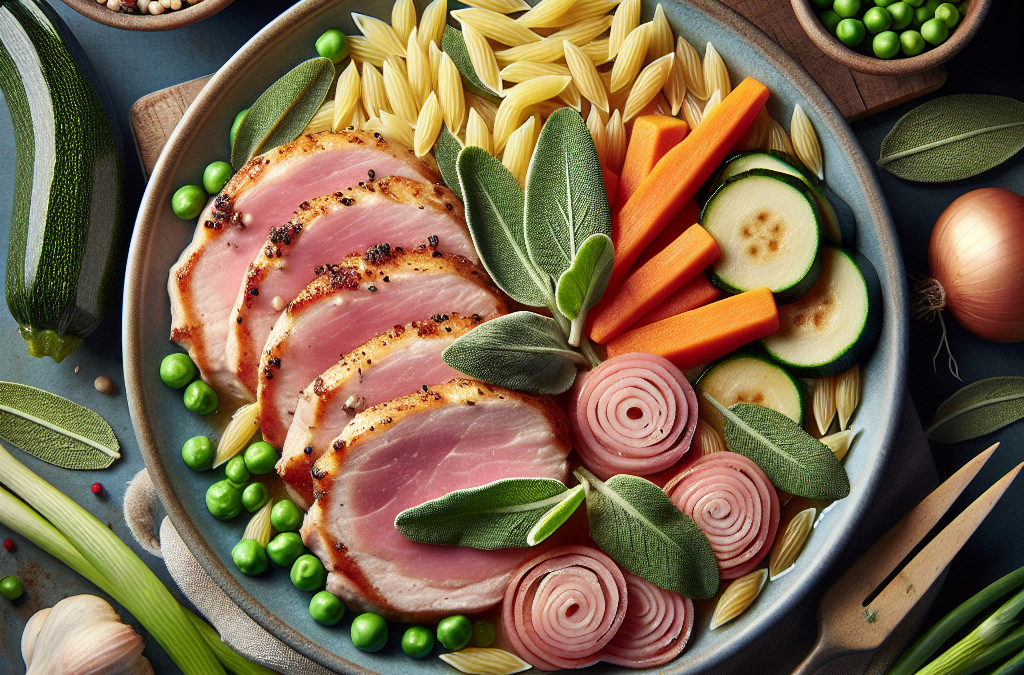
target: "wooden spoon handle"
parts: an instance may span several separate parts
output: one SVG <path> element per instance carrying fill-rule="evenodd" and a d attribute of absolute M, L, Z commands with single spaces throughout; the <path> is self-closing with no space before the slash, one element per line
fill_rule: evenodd
<path fill-rule="evenodd" d="M 808 655 L 794 671 L 792 675 L 811 675 L 832 661 L 850 652 L 846 649 L 838 646 L 829 641 L 823 634 L 819 638 L 813 649 Z"/>

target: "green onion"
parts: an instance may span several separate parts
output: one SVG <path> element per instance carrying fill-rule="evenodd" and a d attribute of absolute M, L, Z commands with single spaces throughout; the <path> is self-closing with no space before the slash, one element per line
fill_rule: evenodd
<path fill-rule="evenodd" d="M 972 661 L 965 665 L 964 669 L 960 671 L 961 675 L 972 675 L 1016 652 L 1024 646 L 1024 626 L 1011 632 L 982 653 Z"/>
<path fill-rule="evenodd" d="M 1024 607 L 1024 591 L 1020 591 L 1012 597 L 964 638 L 924 668 L 918 671 L 918 675 L 959 675 L 965 672 L 982 658 L 985 652 L 994 647 L 1007 632 L 1017 624 L 1016 617 Z"/>
<path fill-rule="evenodd" d="M 956 608 L 937 623 L 912 645 L 888 671 L 888 675 L 912 675 L 954 634 L 995 601 L 1024 584 L 1024 566 L 993 583 Z"/>
<path fill-rule="evenodd" d="M 1024 651 L 1021 651 L 1018 655 L 1012 658 L 990 674 L 991 675 L 1019 675 L 1020 673 L 1024 673 Z"/>

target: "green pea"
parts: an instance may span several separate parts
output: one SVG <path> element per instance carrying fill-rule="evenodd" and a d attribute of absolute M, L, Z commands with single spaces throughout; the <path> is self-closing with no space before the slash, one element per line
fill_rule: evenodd
<path fill-rule="evenodd" d="M 235 456 L 230 459 L 225 466 L 225 475 L 228 480 L 237 485 L 243 485 L 250 479 L 250 474 L 242 456 Z"/>
<path fill-rule="evenodd" d="M 233 147 L 238 131 L 248 112 L 248 109 L 243 109 L 237 113 L 232 123 L 229 134 L 230 142 L 231 146 Z"/>
<path fill-rule="evenodd" d="M 891 17 L 892 21 L 892 30 L 902 30 L 909 26 L 913 18 L 913 9 L 906 2 L 898 1 L 890 5 L 887 10 Z"/>
<path fill-rule="evenodd" d="M 245 539 L 236 544 L 232 551 L 232 559 L 239 570 L 244 574 L 252 576 L 262 573 L 268 567 L 268 561 L 266 553 L 264 549 L 256 539 Z"/>
<path fill-rule="evenodd" d="M 368 652 L 376 652 L 384 647 L 388 638 L 388 626 L 385 620 L 378 615 L 371 613 L 364 613 L 354 618 L 351 627 L 351 637 L 353 645 L 360 650 Z"/>
<path fill-rule="evenodd" d="M 256 482 L 249 485 L 243 490 L 241 498 L 243 506 L 250 513 L 254 512 L 265 506 L 269 499 L 269 493 L 266 487 L 261 483 Z"/>
<path fill-rule="evenodd" d="M 934 13 L 926 7 L 921 7 L 915 8 L 914 17 L 912 21 L 912 25 L 915 30 L 920 30 L 924 23 L 933 18 Z"/>
<path fill-rule="evenodd" d="M 302 540 L 299 534 L 292 532 L 285 532 L 277 535 L 269 542 L 266 548 L 267 553 L 271 561 L 277 565 L 283 567 L 290 567 L 302 554 L 304 549 Z"/>
<path fill-rule="evenodd" d="M 895 2 L 899 0 L 874 0 L 874 4 L 879 7 L 887 8 L 888 7 Z"/>
<path fill-rule="evenodd" d="M 271 513 L 271 523 L 273 528 L 280 532 L 285 532 L 296 531 L 301 527 L 303 516 L 303 512 L 290 500 L 286 499 L 276 503 L 272 508 Z"/>
<path fill-rule="evenodd" d="M 233 174 L 231 165 L 226 162 L 221 161 L 217 161 L 210 164 L 205 168 L 203 176 L 203 184 L 207 193 L 215 195 L 220 192 L 230 179 Z"/>
<path fill-rule="evenodd" d="M 969 0 L 964 0 L 957 5 L 958 12 L 961 16 L 965 16 L 967 12 L 969 5 Z"/>
<path fill-rule="evenodd" d="M 238 489 L 225 480 L 216 482 L 209 487 L 206 494 L 206 502 L 208 509 L 213 516 L 221 520 L 231 520 L 240 514 L 242 507 L 241 496 Z"/>
<path fill-rule="evenodd" d="M 900 44 L 899 35 L 893 31 L 884 31 L 875 36 L 872 42 L 872 48 L 875 56 L 881 59 L 889 59 L 897 55 L 900 49 Z"/>
<path fill-rule="evenodd" d="M 348 56 L 346 37 L 340 30 L 334 29 L 329 29 L 318 38 L 315 44 L 316 50 L 321 57 L 327 58 L 336 63 L 340 62 Z"/>
<path fill-rule="evenodd" d="M 864 25 L 860 20 L 848 18 L 843 20 L 837 25 L 836 32 L 837 38 L 846 46 L 854 47 L 863 42 L 866 34 L 866 30 Z"/>
<path fill-rule="evenodd" d="M 819 9 L 831 9 L 833 4 L 834 0 L 812 0 L 812 4 L 813 4 Z"/>
<path fill-rule="evenodd" d="M 438 625 L 436 633 L 438 641 L 446 648 L 453 651 L 461 650 L 468 645 L 473 636 L 473 626 L 469 619 L 462 615 L 454 615 L 441 620 Z"/>
<path fill-rule="evenodd" d="M 245 464 L 252 473 L 258 475 L 267 474 L 273 472 L 278 459 L 278 453 L 270 444 L 264 441 L 258 441 L 251 444 L 245 451 L 243 455 Z"/>
<path fill-rule="evenodd" d="M 936 8 L 935 13 L 935 18 L 940 19 L 945 22 L 948 28 L 953 28 L 958 22 L 960 18 L 960 14 L 958 10 L 953 4 L 947 3 L 943 3 Z"/>
<path fill-rule="evenodd" d="M 202 435 L 188 439 L 182 447 L 182 458 L 186 465 L 197 471 L 204 471 L 211 468 L 214 457 L 214 452 L 210 439 Z"/>
<path fill-rule="evenodd" d="M 325 571 L 322 563 L 317 557 L 310 554 L 305 554 L 298 557 L 292 565 L 290 572 L 290 578 L 293 585 L 301 590 L 308 591 L 314 591 L 323 585 L 325 576 Z"/>
<path fill-rule="evenodd" d="M 333 625 L 340 621 L 345 612 L 345 606 L 339 598 L 328 591 L 324 590 L 317 593 L 312 597 L 309 606 L 309 613 L 314 620 L 324 625 Z"/>
<path fill-rule="evenodd" d="M 187 354 L 179 352 L 167 355 L 161 362 L 160 369 L 160 376 L 162 381 L 168 386 L 175 389 L 180 389 L 190 383 L 196 377 L 196 369 L 193 363 Z"/>
<path fill-rule="evenodd" d="M 413 658 L 419 659 L 429 655 L 433 648 L 434 644 L 434 634 L 428 629 L 421 626 L 412 626 L 407 629 L 403 635 L 402 640 L 402 648 L 405 654 Z"/>
<path fill-rule="evenodd" d="M 943 20 L 938 18 L 934 18 L 925 22 L 921 28 L 921 34 L 925 41 L 934 46 L 941 44 L 946 40 L 949 34 L 949 28 Z"/>
<path fill-rule="evenodd" d="M 184 220 L 193 220 L 199 216 L 206 204 L 207 196 L 202 186 L 196 185 L 186 185 L 179 188 L 173 195 L 171 201 L 172 210 L 177 217 Z"/>
<path fill-rule="evenodd" d="M 868 32 L 873 35 L 883 32 L 888 30 L 892 22 L 892 18 L 886 9 L 879 7 L 874 7 L 867 10 L 863 17 L 863 22 Z"/>
<path fill-rule="evenodd" d="M 11 575 L 0 579 L 0 595 L 12 601 L 21 597 L 24 592 L 24 588 L 20 579 L 16 576 Z"/>
<path fill-rule="evenodd" d="M 473 646 L 483 648 L 491 646 L 496 638 L 496 631 L 494 626 L 491 622 L 484 620 L 478 620 L 473 623 L 473 631 L 472 642 Z"/>
<path fill-rule="evenodd" d="M 933 17 L 935 10 L 946 0 L 925 0 L 924 6 L 931 12 Z"/>
<path fill-rule="evenodd" d="M 903 0 L 907 4 L 914 8 L 920 7 L 923 4 L 924 0 Z"/>
<path fill-rule="evenodd" d="M 189 384 L 185 391 L 183 397 L 184 404 L 187 409 L 198 414 L 204 415 L 214 412 L 217 408 L 219 404 L 219 399 L 217 393 L 207 384 L 201 380 L 197 380 Z"/>
<path fill-rule="evenodd" d="M 844 18 L 850 18 L 856 16 L 861 10 L 861 0 L 834 0 L 833 9 L 838 15 Z"/>
<path fill-rule="evenodd" d="M 917 55 L 923 52 L 926 46 L 925 42 L 920 33 L 914 30 L 905 30 L 900 35 L 900 41 L 903 53 L 908 57 Z"/>
<path fill-rule="evenodd" d="M 820 17 L 819 17 L 822 23 L 829 32 L 834 34 L 837 26 L 842 19 L 839 15 L 830 9 L 821 13 Z"/>

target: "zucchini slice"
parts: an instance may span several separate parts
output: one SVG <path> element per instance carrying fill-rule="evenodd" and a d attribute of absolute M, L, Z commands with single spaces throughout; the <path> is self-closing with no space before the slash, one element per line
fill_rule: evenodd
<path fill-rule="evenodd" d="M 701 224 L 716 240 L 721 250 L 721 258 L 712 266 L 711 282 L 724 290 L 735 293 L 766 287 L 773 292 L 777 303 L 782 304 L 798 300 L 815 283 L 820 267 L 819 245 L 821 236 L 820 216 L 811 192 L 803 182 L 790 175 L 763 169 L 754 169 L 728 179 L 711 196 L 701 213 Z"/>
<path fill-rule="evenodd" d="M 842 373 L 864 358 L 874 349 L 881 331 L 881 287 L 873 266 L 862 255 L 824 245 L 822 270 L 814 287 L 798 302 L 779 308 L 780 330 L 760 341 L 770 357 L 800 376 L 817 378 Z"/>
<path fill-rule="evenodd" d="M 737 403 L 753 403 L 773 409 L 785 415 L 802 426 L 806 409 L 805 390 L 802 384 L 786 370 L 765 358 L 754 354 L 741 354 L 728 357 L 710 366 L 696 383 L 697 389 L 710 395 L 718 402 L 727 407 Z M 700 417 L 719 431 L 723 429 L 724 421 L 720 413 L 702 395 L 698 397 Z"/>

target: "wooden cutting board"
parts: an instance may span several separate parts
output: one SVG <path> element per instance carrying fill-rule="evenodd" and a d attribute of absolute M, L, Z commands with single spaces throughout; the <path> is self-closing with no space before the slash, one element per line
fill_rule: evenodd
<path fill-rule="evenodd" d="M 722 0 L 728 5 L 749 19 L 802 64 L 849 121 L 859 119 L 933 91 L 944 83 L 947 74 L 942 66 L 909 75 L 882 77 L 855 72 L 828 57 L 815 46 L 801 28 L 791 7 L 786 0 Z M 150 94 L 138 100 L 130 110 L 130 122 L 139 154 L 147 176 L 151 173 L 162 148 L 187 107 L 210 78 L 206 77 L 179 84 Z"/>

